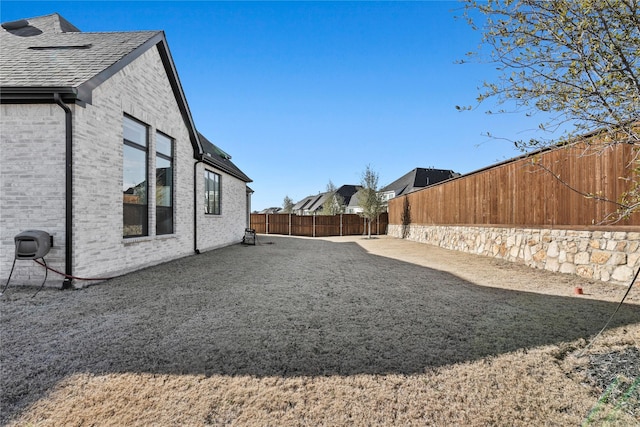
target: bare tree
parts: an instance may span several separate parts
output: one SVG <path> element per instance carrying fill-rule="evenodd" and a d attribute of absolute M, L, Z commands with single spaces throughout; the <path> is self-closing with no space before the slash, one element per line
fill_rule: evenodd
<path fill-rule="evenodd" d="M 621 143 L 640 145 L 640 3 L 636 0 L 490 0 L 486 1 L 464 0 L 466 4 L 465 16 L 472 27 L 483 34 L 482 44 L 478 52 L 471 52 L 471 56 L 478 56 L 484 48 L 488 48 L 490 61 L 496 64 L 500 73 L 497 81 L 485 82 L 477 100 L 481 103 L 488 98 L 496 99 L 500 104 L 512 103 L 509 112 L 522 112 L 530 116 L 542 111 L 548 119 L 538 125 L 541 130 L 555 131 L 564 130 L 559 138 L 533 138 L 527 141 L 513 141 L 519 148 L 543 147 L 576 141 L 576 137 L 586 133 L 595 134 L 604 146 Z M 625 194 L 621 216 L 627 216 L 640 208 L 640 184 L 636 178 L 630 191 Z M 475 12 L 480 12 L 485 19 L 479 23 Z M 638 156 L 633 160 L 637 165 L 630 169 L 640 169 Z M 467 110 L 472 107 L 456 107 Z"/>
<path fill-rule="evenodd" d="M 283 208 L 282 212 L 285 213 L 292 213 L 293 207 L 294 207 L 294 203 L 292 199 L 287 195 L 284 199 L 283 202 Z"/>
<path fill-rule="evenodd" d="M 371 222 L 377 218 L 385 209 L 384 203 L 381 197 L 378 193 L 378 185 L 379 177 L 378 173 L 373 170 L 370 165 L 367 165 L 365 171 L 362 173 L 361 182 L 362 189 L 358 193 L 358 202 L 363 211 L 360 215 L 368 220 L 368 238 L 371 238 Z"/>
<path fill-rule="evenodd" d="M 331 179 L 326 188 L 326 193 L 327 195 L 323 204 L 322 215 L 334 215 L 339 214 L 344 212 L 345 207 L 345 203 L 344 198 L 336 191 L 338 190 L 332 182 Z"/>

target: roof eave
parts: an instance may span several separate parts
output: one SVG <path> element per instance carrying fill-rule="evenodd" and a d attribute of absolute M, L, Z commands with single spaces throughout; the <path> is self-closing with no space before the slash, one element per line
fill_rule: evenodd
<path fill-rule="evenodd" d="M 254 181 L 251 179 L 241 171 L 239 173 L 231 168 L 226 166 L 223 162 L 219 161 L 215 161 L 210 155 L 204 154 L 199 156 L 198 160 L 199 160 L 210 166 L 222 171 L 246 183 L 250 183 Z"/>
<path fill-rule="evenodd" d="M 122 58 L 93 77 L 76 87 L 62 87 L 58 88 L 48 87 L 0 87 L 0 100 L 4 103 L 29 103 L 50 102 L 53 93 L 59 93 L 64 102 L 74 102 L 82 105 L 86 103 L 91 104 L 93 90 L 107 80 L 123 69 L 150 49 L 156 46 L 183 119 L 187 127 L 194 154 L 195 159 L 201 158 L 203 150 L 197 134 L 190 110 L 172 58 L 170 53 L 164 32 L 159 31 L 145 42 L 130 52 Z"/>
<path fill-rule="evenodd" d="M 77 103 L 84 106 L 84 101 L 80 99 L 78 89 L 71 87 L 9 87 L 5 86 L 0 88 L 0 102 L 4 104 L 25 103 L 48 103 L 53 102 L 53 95 L 58 94 L 64 103 Z"/>

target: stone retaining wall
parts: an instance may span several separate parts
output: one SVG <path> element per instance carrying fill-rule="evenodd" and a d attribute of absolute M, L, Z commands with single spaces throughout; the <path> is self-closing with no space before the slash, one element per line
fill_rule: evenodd
<path fill-rule="evenodd" d="M 521 262 L 531 267 L 569 274 L 576 274 L 582 277 L 614 283 L 628 285 L 640 263 L 640 232 L 608 231 L 580 231 L 556 229 L 504 228 L 490 227 L 409 225 L 408 227 L 395 224 L 388 224 L 388 235 L 400 238 L 404 237 L 410 240 L 433 245 L 448 249 L 494 257 L 514 262 Z"/>

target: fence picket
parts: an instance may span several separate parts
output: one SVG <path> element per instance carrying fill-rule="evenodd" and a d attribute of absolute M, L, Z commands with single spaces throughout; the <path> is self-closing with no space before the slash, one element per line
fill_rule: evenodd
<path fill-rule="evenodd" d="M 441 225 L 536 226 L 550 227 L 559 226 L 596 226 L 618 207 L 615 203 L 640 177 L 633 169 L 637 165 L 638 147 L 628 144 L 618 144 L 606 147 L 590 140 L 588 144 L 578 144 L 561 147 L 511 161 L 429 187 L 389 201 L 389 224 L 402 225 L 402 215 L 406 202 L 410 207 L 412 224 Z M 640 226 L 640 212 L 636 212 L 629 217 L 618 222 L 614 226 Z M 610 200 L 604 201 L 584 195 L 588 193 Z"/>

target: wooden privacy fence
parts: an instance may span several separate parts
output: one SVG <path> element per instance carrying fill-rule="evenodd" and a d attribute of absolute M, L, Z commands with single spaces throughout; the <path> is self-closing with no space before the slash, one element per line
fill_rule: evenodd
<path fill-rule="evenodd" d="M 640 178 L 638 170 L 638 147 L 630 144 L 606 145 L 591 141 L 539 152 L 510 161 L 394 199 L 389 201 L 389 224 L 464 225 L 528 226 L 590 226 L 600 224 L 619 207 L 615 204 L 624 196 Z M 617 222 L 614 226 L 640 226 L 640 213 L 636 212 L 628 218 Z"/>
<path fill-rule="evenodd" d="M 251 223 L 250 227 L 260 234 L 277 234 L 314 237 L 361 235 L 368 234 L 368 227 L 366 219 L 356 214 L 341 214 L 332 216 L 324 215 L 267 214 L 251 214 L 250 219 Z M 388 222 L 388 214 L 384 213 L 371 223 L 371 235 L 377 235 L 386 234 Z"/>

